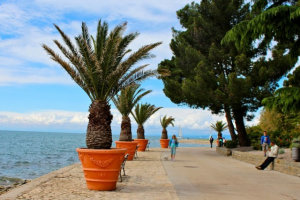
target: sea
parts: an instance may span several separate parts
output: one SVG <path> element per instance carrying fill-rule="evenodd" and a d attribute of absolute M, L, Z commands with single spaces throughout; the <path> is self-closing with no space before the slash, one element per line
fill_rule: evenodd
<path fill-rule="evenodd" d="M 66 133 L 44 132 L 14 131 L 0 131 L 0 178 L 10 177 L 24 179 L 33 179 L 63 167 L 79 162 L 78 155 L 75 149 L 79 147 L 85 147 L 85 134 L 81 133 Z M 159 141 L 160 137 L 158 136 L 151 136 L 146 138 L 150 140 L 150 148 L 160 147 Z M 209 145 L 197 144 L 180 144 L 180 147 L 204 147 Z M 119 135 L 113 135 L 113 141 L 114 141 L 118 141 Z M 113 142 L 113 147 L 115 146 L 115 143 Z M 209 138 L 206 135 L 205 138 Z"/>

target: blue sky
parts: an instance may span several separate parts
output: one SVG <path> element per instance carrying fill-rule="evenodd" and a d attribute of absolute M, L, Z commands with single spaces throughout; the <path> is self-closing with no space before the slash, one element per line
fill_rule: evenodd
<path fill-rule="evenodd" d="M 51 60 L 41 47 L 43 43 L 54 47 L 52 40 L 60 38 L 52 23 L 56 24 L 72 38 L 80 34 L 81 22 L 86 21 L 91 35 L 95 33 L 96 26 L 99 19 L 107 21 L 111 28 L 127 20 L 128 24 L 127 32 L 140 32 L 140 36 L 129 46 L 134 50 L 145 44 L 161 41 L 164 43 L 152 52 L 157 57 L 144 62 L 150 64 L 149 68 L 156 69 L 158 63 L 162 60 L 171 57 L 171 52 L 169 48 L 169 44 L 172 37 L 171 27 L 180 28 L 175 12 L 192 1 L 174 0 L 166 0 L 162 1 L 154 0 L 125 0 L 121 1 L 113 0 L 108 1 L 76 0 L 43 0 L 21 1 L 0 1 L 0 95 L 0 129 L 18 130 L 52 131 L 75 132 L 85 132 L 87 121 L 87 113 L 90 101 L 86 94 L 75 84 L 63 69 Z M 172 103 L 163 93 L 163 83 L 159 80 L 152 78 L 142 83 L 142 88 L 154 90 L 151 94 L 145 97 L 142 101 L 164 107 L 150 119 L 146 125 L 151 135 L 160 131 L 159 118 L 166 114 L 174 116 L 176 127 L 169 129 L 175 133 L 180 125 L 185 131 L 194 134 L 206 134 L 211 132 L 209 125 L 217 120 L 225 120 L 223 116 L 211 115 L 209 111 L 190 109 L 185 106 L 178 106 Z M 112 104 L 112 112 L 115 116 L 112 124 L 113 132 L 118 133 L 121 119 L 120 115 Z M 257 123 L 257 118 L 251 123 Z"/>

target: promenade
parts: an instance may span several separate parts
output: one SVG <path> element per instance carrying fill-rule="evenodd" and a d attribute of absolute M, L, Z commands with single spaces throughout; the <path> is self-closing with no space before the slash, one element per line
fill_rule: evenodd
<path fill-rule="evenodd" d="M 253 165 L 219 155 L 213 149 L 201 147 L 202 148 L 178 148 L 177 153 L 176 161 L 165 160 L 165 156 L 169 156 L 169 149 L 153 149 L 149 152 L 139 152 L 137 160 L 126 162 L 126 175 L 123 182 L 118 182 L 117 191 L 99 192 L 87 190 L 80 164 L 75 164 L 61 169 L 36 179 L 20 187 L 14 189 L 0 196 L 1 200 L 7 199 L 46 200 L 63 200 L 70 199 L 74 200 L 111 199 L 131 200 L 136 199 L 148 200 L 152 199 L 157 200 L 195 199 L 199 200 L 206 199 L 220 199 L 224 200 L 228 199 L 235 200 L 251 199 L 294 200 L 300 199 L 300 178 L 269 170 L 261 171 L 256 170 Z"/>

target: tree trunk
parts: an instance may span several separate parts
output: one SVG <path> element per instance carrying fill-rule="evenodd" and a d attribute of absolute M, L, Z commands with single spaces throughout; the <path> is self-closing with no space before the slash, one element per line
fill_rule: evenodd
<path fill-rule="evenodd" d="M 110 105 L 105 101 L 93 101 L 90 106 L 89 109 L 89 115 L 88 117 L 89 121 L 87 129 L 86 140 L 86 144 L 89 149 L 107 149 L 111 148 L 112 142 L 111 122 L 113 117 L 111 114 L 110 109 Z"/>
<path fill-rule="evenodd" d="M 236 127 L 238 134 L 238 138 L 240 146 L 250 146 L 250 142 L 247 134 L 246 131 L 244 123 L 243 115 L 241 111 L 234 111 L 234 116 Z"/>
<path fill-rule="evenodd" d="M 222 133 L 220 132 L 218 132 L 218 139 L 222 138 Z"/>
<path fill-rule="evenodd" d="M 144 130 L 144 129 L 143 125 L 138 125 L 137 132 L 137 139 L 145 139 Z"/>
<path fill-rule="evenodd" d="M 131 123 L 130 118 L 127 116 L 122 116 L 121 131 L 119 139 L 119 141 L 132 141 Z"/>
<path fill-rule="evenodd" d="M 163 128 L 162 133 L 161 139 L 168 139 L 168 136 L 166 128 Z"/>
<path fill-rule="evenodd" d="M 225 115 L 227 122 L 228 127 L 231 137 L 231 138 L 234 142 L 237 138 L 237 137 L 234 130 L 234 126 L 232 122 L 232 119 L 230 109 L 227 107 L 225 107 Z"/>

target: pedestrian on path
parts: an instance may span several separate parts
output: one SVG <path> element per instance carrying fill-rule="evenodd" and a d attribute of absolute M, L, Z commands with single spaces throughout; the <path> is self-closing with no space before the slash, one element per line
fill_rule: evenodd
<path fill-rule="evenodd" d="M 274 161 L 274 160 L 278 155 L 279 148 L 272 140 L 271 144 L 271 148 L 268 153 L 268 157 L 266 159 L 261 165 L 255 167 L 259 170 L 264 170 L 270 163 Z"/>
<path fill-rule="evenodd" d="M 209 140 L 211 147 L 212 148 L 213 143 L 214 139 L 212 135 L 210 135 Z"/>
<path fill-rule="evenodd" d="M 176 151 L 176 147 L 178 147 L 178 141 L 176 137 L 176 135 L 173 135 L 170 141 L 169 142 L 169 147 L 171 150 L 171 159 L 172 161 L 175 160 Z"/>
<path fill-rule="evenodd" d="M 264 131 L 263 136 L 261 136 L 261 143 L 262 149 L 264 152 L 264 157 L 266 157 L 266 153 L 269 147 L 270 143 L 270 139 L 268 135 L 267 136 L 267 131 Z"/>

